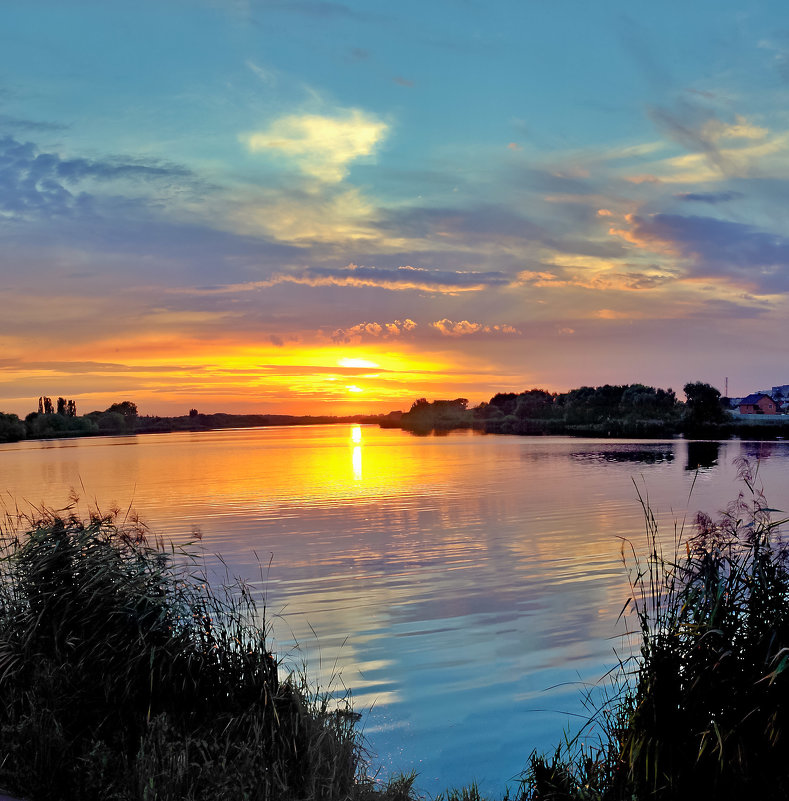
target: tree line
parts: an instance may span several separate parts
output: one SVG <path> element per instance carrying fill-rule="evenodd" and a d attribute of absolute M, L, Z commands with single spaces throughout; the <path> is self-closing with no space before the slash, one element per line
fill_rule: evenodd
<path fill-rule="evenodd" d="M 12 442 L 27 439 L 40 439 L 107 434 L 126 434 L 135 432 L 138 415 L 137 405 L 129 400 L 113 404 L 105 410 L 97 410 L 81 416 L 77 414 L 76 401 L 58 396 L 54 404 L 50 396 L 41 396 L 38 400 L 38 411 L 31 412 L 22 420 L 15 414 L 0 413 L 0 442 Z"/>
<path fill-rule="evenodd" d="M 665 389 L 639 384 L 584 386 L 562 394 L 536 388 L 520 392 L 497 393 L 488 401 L 470 409 L 466 398 L 428 402 L 425 398 L 419 398 L 401 418 L 401 427 L 415 431 L 444 430 L 456 428 L 475 428 L 489 433 L 656 437 L 718 428 L 730 422 L 726 403 L 717 389 L 703 382 L 689 382 L 684 387 L 685 401 L 679 400 L 672 388 Z"/>

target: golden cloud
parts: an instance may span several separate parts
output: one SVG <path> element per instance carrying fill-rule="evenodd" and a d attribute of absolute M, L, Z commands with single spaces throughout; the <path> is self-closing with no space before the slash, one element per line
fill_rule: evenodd
<path fill-rule="evenodd" d="M 430 323 L 430 326 L 436 329 L 442 334 L 446 336 L 457 337 L 468 335 L 481 333 L 488 334 L 494 333 L 507 334 L 519 334 L 521 332 L 513 326 L 508 324 L 496 325 L 488 325 L 480 323 L 463 320 L 456 322 L 446 318 Z"/>
<path fill-rule="evenodd" d="M 242 136 L 242 140 L 252 152 L 268 151 L 284 156 L 295 163 L 302 172 L 326 183 L 337 183 L 346 176 L 351 162 L 358 158 L 372 155 L 377 145 L 388 131 L 388 124 L 358 109 L 349 109 L 335 116 L 327 116 L 314 114 L 288 115 L 273 122 L 268 129 Z"/>
<path fill-rule="evenodd" d="M 363 322 L 347 328 L 336 329 L 331 336 L 332 340 L 345 342 L 362 337 L 373 337 L 378 338 L 397 337 L 411 332 L 417 327 L 417 323 L 407 317 L 407 319 L 381 323 L 375 322 Z"/>

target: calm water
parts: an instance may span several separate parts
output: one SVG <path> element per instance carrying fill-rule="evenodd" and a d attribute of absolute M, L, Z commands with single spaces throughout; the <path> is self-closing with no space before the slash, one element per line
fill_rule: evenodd
<path fill-rule="evenodd" d="M 760 460 L 760 476 L 772 506 L 789 509 L 789 443 L 609 441 L 476 435 L 468 432 L 425 438 L 372 427 L 322 426 L 35 442 L 0 446 L 0 483 L 8 506 L 24 502 L 59 506 L 76 490 L 85 505 L 133 507 L 153 530 L 183 542 L 200 530 L 207 553 L 221 553 L 231 572 L 256 582 L 266 597 L 279 652 L 298 665 L 304 660 L 313 679 L 351 688 L 377 765 L 387 772 L 417 770 L 419 789 L 435 792 L 476 779 L 483 790 L 496 794 L 523 768 L 531 749 L 550 749 L 583 712 L 582 683 L 596 681 L 615 661 L 616 619 L 629 591 L 620 556 L 621 537 L 643 541 L 642 517 L 634 479 L 670 532 L 674 520 L 702 509 L 714 514 L 740 491 L 734 459 L 743 456 Z"/>

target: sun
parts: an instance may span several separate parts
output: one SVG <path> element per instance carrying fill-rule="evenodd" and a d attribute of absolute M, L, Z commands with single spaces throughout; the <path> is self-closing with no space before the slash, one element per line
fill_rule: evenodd
<path fill-rule="evenodd" d="M 342 367 L 353 368 L 379 368 L 380 365 L 370 360 L 358 358 L 343 358 L 338 361 L 338 365 Z"/>

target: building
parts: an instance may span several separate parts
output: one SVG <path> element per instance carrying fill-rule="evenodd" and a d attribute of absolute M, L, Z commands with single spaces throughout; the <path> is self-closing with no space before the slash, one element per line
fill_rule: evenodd
<path fill-rule="evenodd" d="M 764 393 L 755 393 L 742 398 L 739 404 L 739 410 L 740 414 L 756 414 L 775 415 L 780 413 L 778 404 L 768 395 Z"/>

